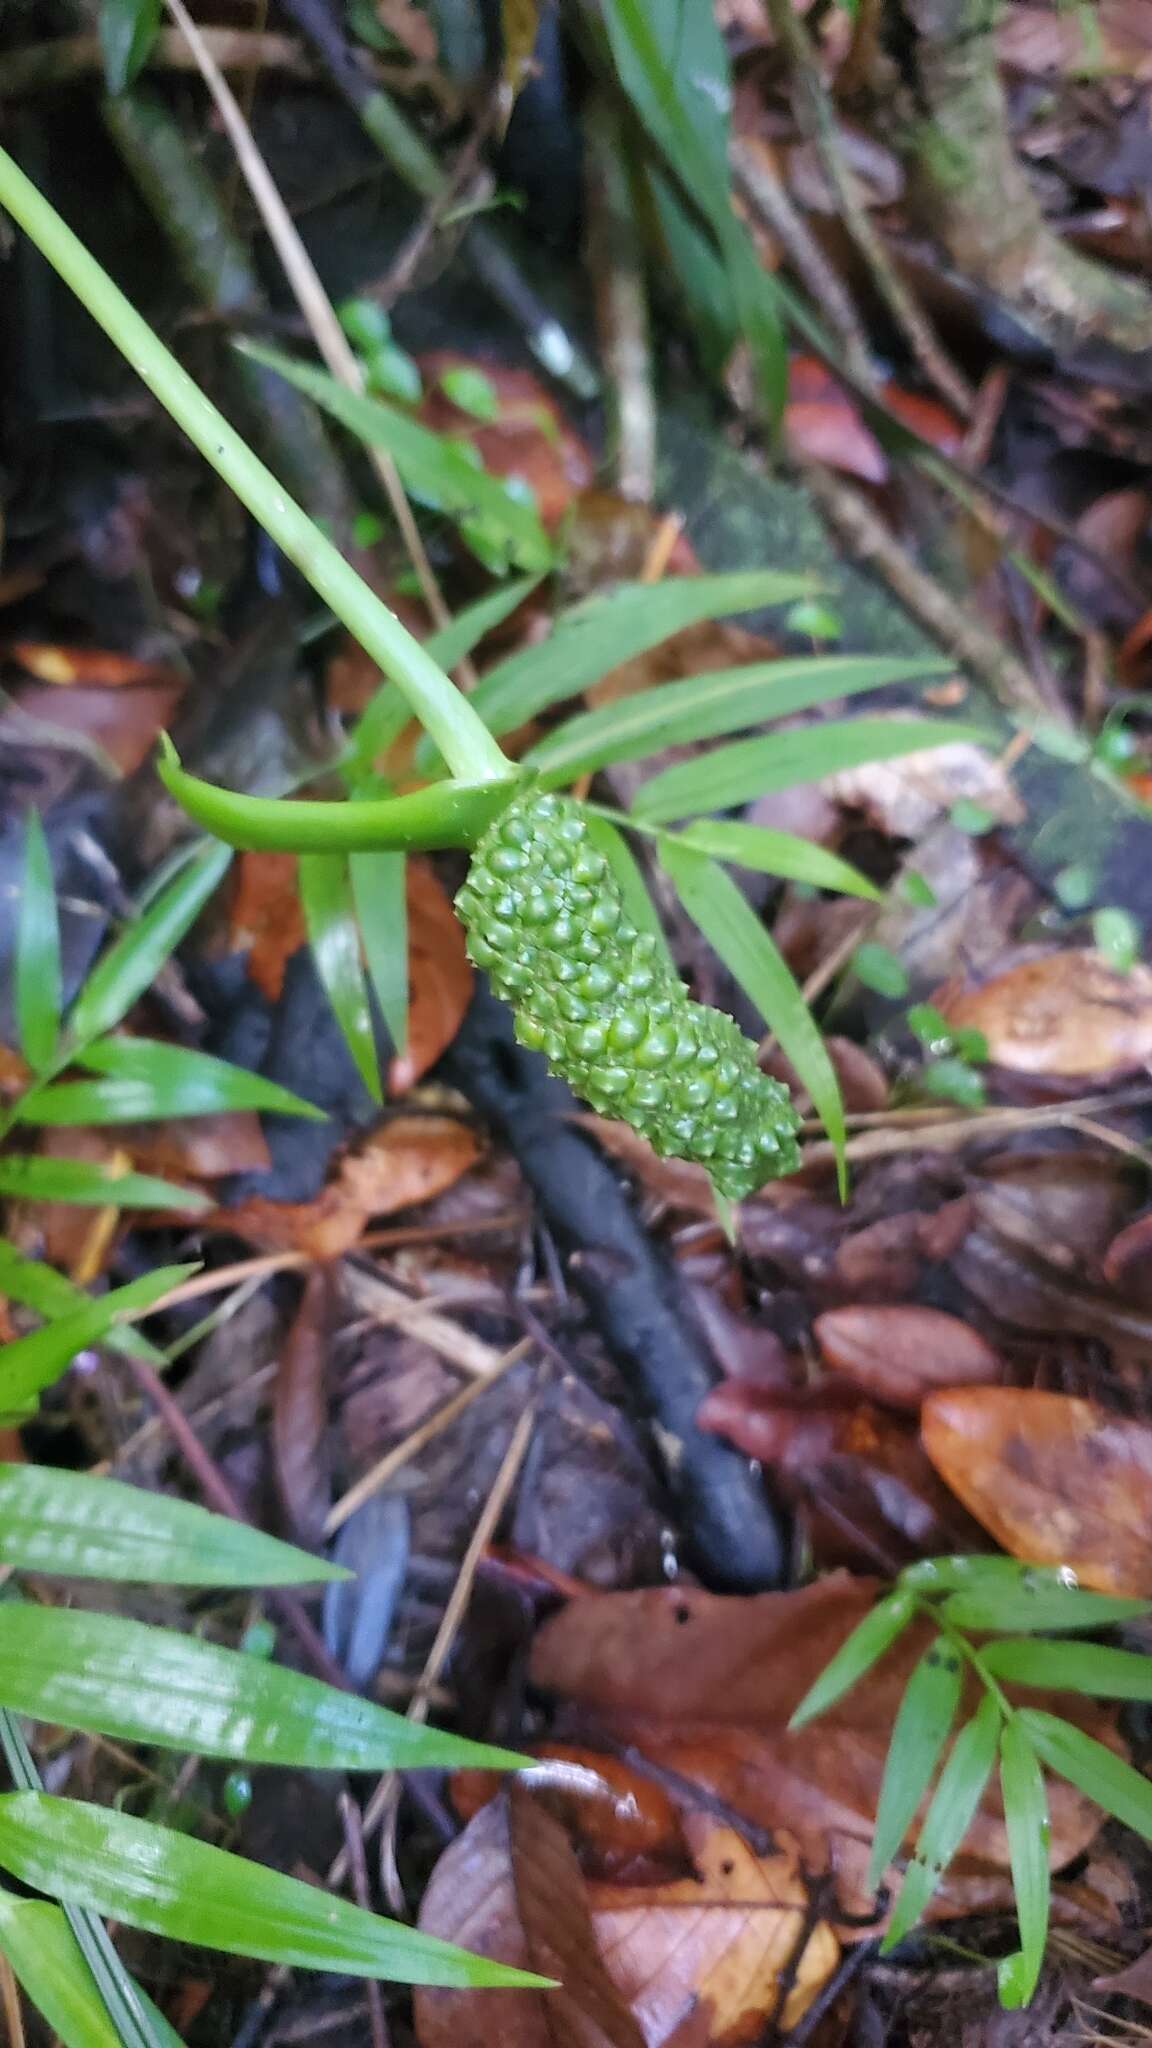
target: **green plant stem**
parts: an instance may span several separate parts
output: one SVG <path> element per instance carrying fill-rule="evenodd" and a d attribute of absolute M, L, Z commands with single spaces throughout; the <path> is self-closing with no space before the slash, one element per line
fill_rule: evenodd
<path fill-rule="evenodd" d="M 396 683 L 456 777 L 473 783 L 502 779 L 512 772 L 507 758 L 470 705 L 435 662 L 329 542 L 195 384 L 122 293 L 6 151 L 0 148 L 0 204 L 27 234 L 201 453 L 367 652 Z"/>
<path fill-rule="evenodd" d="M 1016 1711 L 996 1680 L 987 1670 L 979 1652 L 963 1633 L 947 1621 L 931 1601 L 918 1599 L 917 1606 L 920 1613 L 938 1632 L 973 1671 L 986 1691 L 994 1698 L 1001 1713 L 1007 1721 L 1014 1719 Z"/>

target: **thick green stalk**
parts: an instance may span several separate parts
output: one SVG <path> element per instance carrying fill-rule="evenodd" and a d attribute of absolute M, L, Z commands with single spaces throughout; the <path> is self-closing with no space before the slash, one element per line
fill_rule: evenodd
<path fill-rule="evenodd" d="M 470 705 L 426 652 L 330 543 L 194 383 L 122 293 L 6 151 L 0 148 L 0 204 L 26 233 L 198 449 L 366 651 L 397 684 L 456 778 L 474 783 L 501 779 L 513 773 L 505 755 Z"/>

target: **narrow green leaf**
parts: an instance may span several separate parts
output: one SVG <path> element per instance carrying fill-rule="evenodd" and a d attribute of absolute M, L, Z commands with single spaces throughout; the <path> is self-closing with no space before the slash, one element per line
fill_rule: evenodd
<path fill-rule="evenodd" d="M 882 1944 L 882 1954 L 896 1945 L 919 1920 L 949 1863 L 958 1850 L 976 1812 L 996 1759 L 1001 1718 L 997 1702 L 987 1694 L 970 1720 L 961 1728 L 942 1770 Z"/>
<path fill-rule="evenodd" d="M 0 1159 L 0 1195 L 27 1200 L 61 1201 L 89 1206 L 180 1210 L 193 1213 L 211 1207 L 210 1198 L 198 1191 L 150 1176 L 131 1173 L 109 1174 L 96 1162 L 65 1158 L 13 1154 Z"/>
<path fill-rule="evenodd" d="M 813 592 L 813 578 L 760 569 L 669 580 L 657 585 L 623 584 L 609 595 L 590 598 L 559 616 L 546 643 L 521 650 L 493 666 L 481 680 L 470 701 L 497 736 L 525 723 L 543 710 L 589 687 L 613 668 L 652 649 L 678 631 L 699 621 L 785 603 Z"/>
<path fill-rule="evenodd" d="M 75 1938 L 60 1908 L 40 1901 L 18 1898 L 0 1887 L 0 1948 L 31 2003 L 36 2007 L 65 2048 L 122 2048 L 122 2037 L 109 2014 Z"/>
<path fill-rule="evenodd" d="M 613 762 L 638 759 L 667 747 L 718 737 L 837 699 L 898 682 L 918 681 L 947 671 L 947 663 L 878 657 L 834 656 L 773 660 L 700 675 L 651 688 L 574 716 L 526 753 L 523 764 L 541 773 L 551 787 Z"/>
<path fill-rule="evenodd" d="M 981 1662 L 999 1681 L 1106 1698 L 1152 1701 L 1152 1656 L 1091 1643 L 1055 1642 L 1040 1638 L 1009 1638 L 987 1644 L 981 1651 Z"/>
<path fill-rule="evenodd" d="M 1047 1631 L 1095 1629 L 1148 1614 L 1152 1609 L 1152 1603 L 1103 1595 L 1061 1581 L 1057 1572 L 1034 1571 L 1015 1583 L 992 1584 L 948 1596 L 940 1612 L 956 1627 L 964 1630 L 1019 1631 Z"/>
<path fill-rule="evenodd" d="M 889 1864 L 897 1854 L 918 1809 L 950 1733 L 960 1699 L 962 1672 L 960 1656 L 942 1636 L 928 1648 L 912 1673 L 897 1712 L 884 1769 L 868 1871 L 868 1883 L 875 1888 Z"/>
<path fill-rule="evenodd" d="M 526 600 L 542 579 L 540 572 L 505 581 L 459 613 L 424 642 L 426 653 L 449 673 Z M 395 683 L 385 682 L 373 696 L 351 733 L 351 753 L 345 769 L 368 768 L 412 720 L 413 714 Z"/>
<path fill-rule="evenodd" d="M 436 1768 L 516 1769 L 527 1759 L 427 1727 L 307 1676 L 195 1638 L 119 1617 L 11 1602 L 0 1611 L 0 1705 L 35 1719 L 120 1739 L 247 1762 L 354 1771 Z"/>
<path fill-rule="evenodd" d="M 50 1063 L 58 1040 L 61 1010 L 61 970 L 58 914 L 52 865 L 39 815 L 33 808 L 26 815 L 22 887 L 15 950 L 15 1007 L 21 1050 L 33 1072 L 39 1072 Z"/>
<path fill-rule="evenodd" d="M 22 1410 L 36 1395 L 57 1378 L 79 1351 L 99 1342 L 117 1321 L 146 1313 L 153 1303 L 200 1268 L 197 1264 L 160 1268 L 118 1288 L 34 1332 L 0 1346 L 0 1412 L 10 1414 Z"/>
<path fill-rule="evenodd" d="M 299 896 L 317 973 L 353 1059 L 369 1093 L 378 1102 L 383 1100 L 373 1027 L 362 963 L 348 855 L 307 853 L 298 856 Z"/>
<path fill-rule="evenodd" d="M 25 1883 L 63 1900 L 77 1901 L 125 1924 L 184 1941 L 263 1961 L 413 1983 L 542 1987 L 548 1980 L 480 1958 L 418 1930 L 379 1917 L 321 1889 L 196 1840 L 113 1810 L 32 1791 L 0 1795 L 0 1863 Z"/>
<path fill-rule="evenodd" d="M 583 813 L 593 845 L 607 862 L 621 894 L 627 916 L 637 930 L 655 938 L 665 962 L 678 974 L 659 915 L 641 868 L 621 831 L 608 819 L 602 817 L 589 807 L 584 807 Z"/>
<path fill-rule="evenodd" d="M 113 96 L 123 93 L 134 81 L 150 54 L 162 17 L 162 0 L 100 0 L 97 21 L 107 89 Z"/>
<path fill-rule="evenodd" d="M 411 495 L 437 510 L 457 517 L 478 515 L 485 519 L 515 565 L 527 571 L 544 572 L 554 560 L 554 550 L 534 505 L 510 490 L 504 481 L 477 465 L 469 448 L 420 424 L 410 415 L 378 399 L 359 395 L 336 382 L 326 371 L 246 339 L 241 346 L 243 354 L 271 369 L 304 393 L 369 446 L 383 447 L 391 454 Z"/>
<path fill-rule="evenodd" d="M 963 1591 L 984 1587 L 989 1583 L 1018 1583 L 1027 1576 L 1039 1575 L 1043 1580 L 1046 1571 L 1052 1582 L 1058 1582 L 1058 1573 L 998 1553 L 974 1553 L 943 1556 L 920 1560 L 904 1569 L 899 1576 L 899 1584 L 912 1588 L 928 1597 L 942 1592 Z"/>
<path fill-rule="evenodd" d="M 89 1308 L 92 1297 L 54 1268 L 40 1261 L 25 1258 L 8 1240 L 0 1238 L 0 1295 L 31 1308 L 47 1321 L 55 1321 Z M 120 1352 L 164 1364 L 164 1355 L 134 1325 L 115 1325 L 106 1335 L 107 1344 Z"/>
<path fill-rule="evenodd" d="M 58 1576 L 201 1587 L 248 1587 L 314 1584 L 349 1578 L 348 1571 L 243 1524 L 189 1503 L 101 1477 L 33 1465 L 0 1463 L 0 1563 L 11 1569 Z"/>
<path fill-rule="evenodd" d="M 842 770 L 962 740 L 979 741 L 987 737 L 983 731 L 939 720 L 862 717 L 856 719 L 827 721 L 804 728 L 732 743 L 665 769 L 645 782 L 635 795 L 633 814 L 647 823 L 659 823 L 702 813 L 734 808 L 773 791 L 824 778 Z"/>
<path fill-rule="evenodd" d="M 400 1052 L 406 1046 L 408 1027 L 408 926 L 406 892 L 406 861 L 403 853 L 369 852 L 350 854 L 349 864 L 352 892 L 366 967 L 395 1051 Z"/>
<path fill-rule="evenodd" d="M 765 1019 L 808 1092 L 841 1161 L 846 1134 L 839 1085 L 818 1028 L 799 987 L 777 947 L 733 879 L 711 860 L 685 847 L 682 840 L 666 834 L 660 841 L 660 859 L 675 885 L 684 907 Z"/>
<path fill-rule="evenodd" d="M 879 901 L 883 895 L 857 868 L 815 843 L 786 832 L 750 824 L 701 819 L 688 826 L 678 835 L 681 844 L 726 862 L 801 883 Z"/>
<path fill-rule="evenodd" d="M 790 1729 L 801 1727 L 826 1711 L 858 1682 L 898 1638 L 918 1610 L 913 1594 L 898 1589 L 880 1601 L 851 1632 L 793 1712 L 788 1725 Z"/>
<path fill-rule="evenodd" d="M 78 1048 L 112 1030 L 143 992 L 147 990 L 193 923 L 226 872 L 231 856 L 226 847 L 213 844 L 194 855 L 155 899 L 100 957 L 66 1020 L 69 1039 Z"/>
<path fill-rule="evenodd" d="M 1112 1752 L 1109 1748 L 1061 1718 L 1039 1709 L 1020 1708 L 1016 1718 L 1045 1765 L 1077 1787 L 1086 1796 L 1146 1838 L 1152 1839 L 1152 1782 Z"/>
<path fill-rule="evenodd" d="M 191 1048 L 134 1037 L 120 1037 L 101 1038 L 78 1055 L 78 1064 L 97 1074 L 151 1085 L 159 1097 L 167 1096 L 180 1106 L 164 1106 L 162 1115 L 193 1115 L 250 1109 L 322 1120 L 326 1113 L 295 1093 L 242 1067 Z"/>
<path fill-rule="evenodd" d="M 1036 1752 L 1016 1719 L 1004 1725 L 1000 1739 L 1000 1776 L 1021 1944 L 1019 1952 L 1004 1959 L 997 1970 L 1002 2005 L 1015 2008 L 1027 2004 L 1035 1989 L 1043 1963 L 1050 1908 L 1049 1823 L 1046 1789 Z"/>

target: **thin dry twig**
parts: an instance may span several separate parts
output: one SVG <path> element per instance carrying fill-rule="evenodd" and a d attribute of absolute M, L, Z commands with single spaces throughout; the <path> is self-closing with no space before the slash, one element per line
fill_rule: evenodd
<path fill-rule="evenodd" d="M 461 1372 L 486 1381 L 501 1363 L 501 1353 L 423 1300 L 415 1300 L 376 1274 L 347 1263 L 343 1275 L 345 1289 L 355 1306 L 379 1325 L 410 1327 L 428 1347 Z"/>
<path fill-rule="evenodd" d="M 351 1794 L 346 1791 L 340 1794 L 338 1804 L 344 1839 L 345 1851 L 349 1861 L 352 1893 L 355 1901 L 361 1908 L 370 1910 L 372 1905 L 363 1837 L 361 1811 Z M 381 1985 L 376 1979 L 365 1979 L 364 1986 L 368 2004 L 369 2024 L 372 2048 L 390 2048 L 390 2036 L 385 2015 Z"/>

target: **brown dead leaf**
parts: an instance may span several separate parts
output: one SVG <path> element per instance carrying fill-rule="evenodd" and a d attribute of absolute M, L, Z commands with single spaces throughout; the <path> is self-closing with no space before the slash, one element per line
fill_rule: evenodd
<path fill-rule="evenodd" d="M 928 1640 L 926 1632 L 910 1630 L 853 1690 L 810 1727 L 789 1730 L 789 1716 L 843 1639 L 875 1602 L 881 1583 L 837 1571 L 798 1591 L 747 1597 L 721 1596 L 685 1587 L 600 1595 L 577 1601 L 543 1625 L 533 1646 L 531 1682 L 566 1703 L 565 1718 L 575 1729 L 584 1713 L 612 1740 L 633 1743 L 651 1763 L 682 1773 L 762 1828 L 795 1832 L 807 1870 L 834 1872 L 841 1911 L 866 1912 L 873 1899 L 864 1875 L 891 1723 L 912 1667 Z M 1007 1869 L 1007 1845 L 1000 1809 L 993 1794 L 981 1808 L 932 1908 L 939 1918 L 962 1911 L 974 1888 Z M 1057 1871 L 1088 1845 L 1099 1826 L 1099 1813 L 1066 1783 L 1051 1785 L 1052 1862 Z M 1060 1698 L 1058 1709 L 1105 1740 L 1115 1739 L 1112 1710 Z"/>
<path fill-rule="evenodd" d="M 296 884 L 296 855 L 282 852 L 244 851 L 235 862 L 229 930 L 230 949 L 247 954 L 247 973 L 272 1003 L 280 996 L 287 962 L 306 942 L 306 932 Z"/>
<path fill-rule="evenodd" d="M 1152 2005 L 1152 1949 L 1148 1949 L 1135 1960 L 1119 1971 L 1093 1979 L 1093 1988 L 1111 1995 L 1118 1995 L 1135 2000 L 1145 2005 Z"/>
<path fill-rule="evenodd" d="M 272 1403 L 272 1440 L 276 1482 L 292 1540 L 305 1545 L 319 1545 L 323 1540 L 325 1520 L 331 1504 L 330 1474 L 323 1451 L 328 1424 L 327 1364 L 333 1330 L 335 1305 L 331 1271 L 320 1264 L 307 1274 L 299 1304 L 282 1343 Z"/>
<path fill-rule="evenodd" d="M 534 1762 L 518 1775 L 518 1782 L 530 1790 L 535 1800 L 563 1825 L 578 1854 L 583 1873 L 589 1879 L 630 1886 L 678 1878 L 689 1873 L 692 1867 L 681 1819 L 666 1791 L 624 1759 L 572 1744 L 546 1743 L 533 1747 Z M 451 1781 L 452 1805 L 465 1822 L 502 1791 L 507 1778 L 495 1772 L 459 1771 Z M 570 1581 L 564 1595 L 571 1598 L 574 1584 L 581 1596 L 588 1588 Z"/>
<path fill-rule="evenodd" d="M 1020 822 L 1024 812 L 1003 767 L 984 750 L 968 741 L 956 741 L 925 751 L 845 769 L 821 780 L 824 792 L 846 808 L 863 810 L 880 830 L 893 837 L 919 841 L 930 825 L 961 798 L 974 802 L 1004 823 Z"/>
<path fill-rule="evenodd" d="M 131 1169 L 195 1188 L 239 1171 L 268 1169 L 269 1157 L 256 1112 L 235 1111 L 197 1118 L 171 1119 L 164 1123 L 117 1126 L 45 1128 L 36 1147 L 41 1156 L 76 1159 L 102 1166 L 110 1175 Z M 119 1226 L 114 1213 L 63 1202 L 22 1202 L 9 1204 L 9 1231 L 25 1248 L 74 1276 L 83 1270 L 88 1278 L 96 1230 L 104 1227 L 103 1252 L 108 1253 Z M 204 1220 L 199 1211 L 188 1210 L 188 1219 Z M 111 1215 L 111 1230 L 99 1222 Z M 164 1211 L 165 1222 L 178 1212 Z"/>
<path fill-rule="evenodd" d="M 1152 78 L 1152 0 L 1098 0 L 1091 13 L 1091 28 L 1078 10 L 1017 4 L 1007 10 L 998 30 L 998 49 L 1003 62 L 1015 69 L 1035 76 L 1097 67 L 1136 79 Z"/>
<path fill-rule="evenodd" d="M 161 685 L 177 690 L 183 690 L 187 677 L 169 665 L 152 660 L 144 660 L 118 651 L 20 640 L 8 643 L 4 652 L 28 674 L 39 681 L 59 687 L 86 685 L 103 689 Z"/>
<path fill-rule="evenodd" d="M 257 1195 L 235 1207 L 214 1212 L 208 1222 L 268 1250 L 298 1250 L 319 1261 L 338 1258 L 359 1242 L 369 1220 L 424 1203 L 454 1184 L 479 1157 L 479 1141 L 468 1125 L 450 1116 L 396 1116 L 383 1124 L 359 1151 L 344 1158 L 334 1180 L 311 1203 L 281 1204 Z"/>
<path fill-rule="evenodd" d="M 817 1317 L 813 1327 L 825 1364 L 860 1392 L 893 1407 L 918 1412 L 926 1395 L 938 1389 L 999 1382 L 1004 1376 L 1003 1362 L 979 1334 L 956 1317 L 918 1304 L 875 1304 L 834 1308 Z"/>
<path fill-rule="evenodd" d="M 1148 1210 L 1120 1230 L 1108 1245 L 1103 1262 L 1104 1275 L 1111 1284 L 1145 1306 L 1152 1300 L 1152 1266 L 1149 1255 L 1152 1250 L 1152 1210 Z"/>
<path fill-rule="evenodd" d="M 393 1096 L 403 1095 L 433 1066 L 454 1039 L 472 996 L 473 972 L 467 956 L 463 930 L 450 898 L 429 863 L 415 858 L 408 861 L 406 895 L 409 932 L 409 966 L 410 996 L 407 1045 L 389 1066 L 388 1089 Z"/>
<path fill-rule="evenodd" d="M 418 410 L 419 420 L 437 433 L 449 433 L 474 445 L 490 474 L 503 478 L 519 477 L 532 486 L 543 524 L 553 528 L 565 514 L 577 493 L 591 483 L 596 468 L 589 450 L 568 424 L 552 396 L 532 372 L 493 361 L 478 361 L 459 353 L 443 350 L 426 353 L 418 359 L 427 390 Z M 439 385 L 444 373 L 462 369 L 480 371 L 494 389 L 500 413 L 494 422 L 483 422 L 454 404 Z"/>
<path fill-rule="evenodd" d="M 937 1470 L 974 1516 L 1013 1555 L 1026 1561 L 1070 1567 L 1086 1586 L 1119 1596 L 1152 1597 L 1152 1427 L 1114 1414 L 1092 1402 L 1057 1393 L 993 1388 L 971 1388 L 932 1395 L 922 1410 L 922 1441 Z"/>
<path fill-rule="evenodd" d="M 12 694 L 21 711 L 45 727 L 54 727 L 96 744 L 125 776 L 132 774 L 147 759 L 160 732 L 170 726 L 185 686 L 181 682 L 139 685 L 128 690 L 77 686 L 64 690 L 40 682 L 18 686 Z"/>
<path fill-rule="evenodd" d="M 952 1026 L 978 1029 L 986 1038 L 992 1063 L 1019 1073 L 1058 1077 L 1112 1077 L 1143 1067 L 1152 1057 L 1152 970 L 1140 964 L 1121 974 L 1090 949 L 1066 949 L 1021 962 L 970 991 L 943 992 L 938 1001 Z"/>

